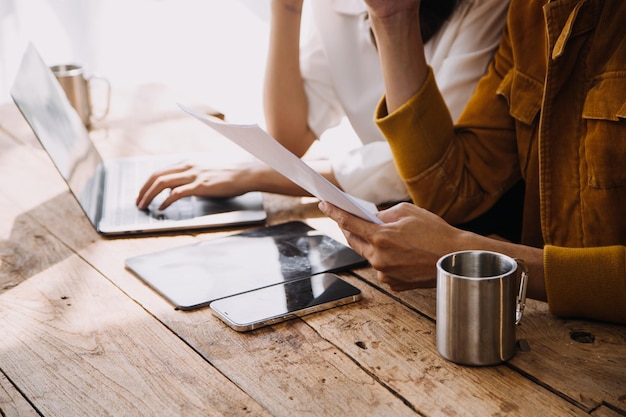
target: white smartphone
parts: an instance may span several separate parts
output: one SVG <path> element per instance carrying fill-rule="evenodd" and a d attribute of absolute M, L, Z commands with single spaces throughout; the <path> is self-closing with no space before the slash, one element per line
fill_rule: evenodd
<path fill-rule="evenodd" d="M 285 282 L 219 299 L 210 303 L 210 307 L 215 315 L 235 330 L 242 332 L 277 323 L 315 312 L 350 303 L 361 299 L 361 291 L 333 273 L 324 273 L 308 277 Z"/>

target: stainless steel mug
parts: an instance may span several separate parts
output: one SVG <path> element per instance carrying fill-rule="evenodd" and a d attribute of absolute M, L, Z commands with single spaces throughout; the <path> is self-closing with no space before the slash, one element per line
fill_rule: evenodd
<path fill-rule="evenodd" d="M 436 339 L 438 352 L 446 359 L 459 364 L 481 366 L 498 364 L 508 360 L 514 355 L 516 347 L 515 329 L 522 317 L 525 304 L 528 271 L 524 262 L 499 253 L 475 250 L 452 253 L 444 256 L 437 261 Z M 521 272 L 519 287 L 517 283 L 517 272 L 519 268 Z"/>
<path fill-rule="evenodd" d="M 97 120 L 104 118 L 108 112 L 110 103 L 110 83 L 106 78 L 95 76 L 86 76 L 84 68 L 79 65 L 69 64 L 52 66 L 51 69 L 67 96 L 71 104 L 77 112 L 86 127 L 90 127 L 92 117 Z M 92 102 L 92 80 L 96 80 L 104 85 L 105 102 L 102 111 L 95 113 Z"/>

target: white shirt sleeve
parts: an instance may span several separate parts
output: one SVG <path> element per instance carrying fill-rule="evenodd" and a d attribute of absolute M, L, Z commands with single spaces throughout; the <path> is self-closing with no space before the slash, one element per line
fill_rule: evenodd
<path fill-rule="evenodd" d="M 425 47 L 428 64 L 432 67 L 439 87 L 454 120 L 458 118 L 466 103 L 473 93 L 476 84 L 484 73 L 500 41 L 508 7 L 508 0 L 467 0 L 462 3 L 436 36 L 429 41 Z M 410 199 L 402 180 L 397 172 L 389 146 L 386 141 L 366 144 L 345 154 L 335 155 L 330 158 L 334 174 L 341 187 L 348 193 L 377 204 Z"/>
<path fill-rule="evenodd" d="M 353 196 L 378 204 L 410 200 L 408 192 L 396 169 L 390 147 L 386 141 L 375 141 L 341 154 L 331 156 L 330 161 L 335 177 L 344 191 Z"/>
<path fill-rule="evenodd" d="M 304 87 L 308 103 L 308 125 L 314 133 L 319 138 L 325 130 L 337 126 L 345 115 L 332 80 L 332 72 L 329 66 L 328 58 L 322 42 L 318 28 L 314 26 L 307 41 L 300 50 L 300 59 L 302 76 L 304 81 Z"/>

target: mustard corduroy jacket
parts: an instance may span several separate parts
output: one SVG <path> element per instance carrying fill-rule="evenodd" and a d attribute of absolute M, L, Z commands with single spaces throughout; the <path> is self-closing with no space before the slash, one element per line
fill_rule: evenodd
<path fill-rule="evenodd" d="M 549 307 L 554 315 L 587 318 L 626 323 L 626 0 L 512 0 L 500 48 L 456 125 L 452 122 L 431 73 L 422 89 L 393 114 L 387 114 L 384 97 L 377 110 L 376 121 L 389 142 L 398 168 L 415 203 L 432 211 L 453 224 L 468 221 L 486 211 L 504 192 L 522 177 L 526 183 L 522 243 L 544 248 L 544 271 Z"/>

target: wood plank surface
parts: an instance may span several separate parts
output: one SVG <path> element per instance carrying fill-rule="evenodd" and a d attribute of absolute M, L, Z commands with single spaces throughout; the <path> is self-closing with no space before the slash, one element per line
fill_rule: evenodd
<path fill-rule="evenodd" d="M 40 415 L 28 402 L 11 382 L 6 377 L 3 373 L 0 372 L 0 416 L 5 417 L 36 417 Z"/>
<path fill-rule="evenodd" d="M 372 377 L 302 322 L 286 324 L 286 330 L 280 331 L 281 327 L 265 329 L 265 337 L 238 334 L 224 325 L 206 309 L 190 312 L 177 311 L 164 300 L 124 268 L 123 260 L 127 257 L 182 244 L 181 236 L 151 237 L 131 239 L 99 239 L 86 227 L 65 227 L 58 221 L 50 227 L 50 232 L 65 242 L 125 293 L 147 310 L 246 392 L 254 398 L 275 416 L 289 416 L 296 410 L 299 415 L 350 415 L 353 411 L 360 415 L 415 415 L 395 394 L 378 384 Z M 46 211 L 41 220 L 44 224 L 54 223 L 54 218 L 76 211 L 75 202 L 65 195 Z"/>
<path fill-rule="evenodd" d="M 7 286 L 0 296 L 0 322 L 2 326 L 0 342 L 0 367 L 2 374 L 18 387 L 40 413 L 47 416 L 122 415 L 249 415 L 266 415 L 265 410 L 147 312 L 135 303 L 43 227 L 39 219 L 25 213 L 11 200 L 16 196 L 2 192 L 0 196 L 3 229 L 0 238 L 4 248 L 12 247 L 14 256 L 3 257 L 0 266 L 2 281 L 7 282 L 6 276 L 13 278 L 15 271 L 19 271 L 19 284 Z M 63 215 L 53 219 L 43 218 L 63 225 L 64 230 L 74 229 Z M 76 202 L 66 194 L 58 200 Z M 8 177 L 0 175 L 4 182 Z"/>
<path fill-rule="evenodd" d="M 254 406 L 232 396 L 227 389 L 233 383 L 247 382 L 246 391 L 274 415 L 291 415 L 296 409 L 300 415 L 348 415 L 355 411 L 363 415 L 373 412 L 382 415 L 415 415 L 412 410 L 339 351 L 322 339 L 307 326 L 300 322 L 301 336 L 292 331 L 280 333 L 264 338 L 249 338 L 250 345 L 242 348 L 240 335 L 225 327 L 206 309 L 192 314 L 175 310 L 124 268 L 124 259 L 128 256 L 179 244 L 193 239 L 193 235 L 151 236 L 127 239 L 105 239 L 100 237 L 87 222 L 77 204 L 67 192 L 63 192 L 64 182 L 51 180 L 50 194 L 61 193 L 51 197 L 46 193 L 38 195 L 36 181 L 30 181 L 20 184 L 8 180 L 6 175 L 0 175 L 4 179 L 2 185 L 4 195 L 25 194 L 29 196 L 27 205 L 35 207 L 20 216 L 35 229 L 47 229 L 51 239 L 60 238 L 67 246 L 60 262 L 64 264 L 79 254 L 78 264 L 85 259 L 101 281 L 109 280 L 123 290 L 131 293 L 137 292 L 133 298 L 140 300 L 142 306 L 150 306 L 150 319 L 154 314 L 161 321 L 167 318 L 172 323 L 186 323 L 191 319 L 192 326 L 186 325 L 185 330 L 198 332 L 204 336 L 194 347 L 202 356 L 194 352 L 197 360 L 208 366 L 206 359 L 212 359 L 219 345 L 223 354 L 234 358 L 228 383 L 197 366 L 204 376 L 215 381 L 213 385 L 224 386 L 222 391 L 209 384 L 190 377 L 188 383 L 197 387 L 190 392 L 197 395 L 206 391 L 215 397 L 203 399 L 207 408 L 219 404 L 245 404 L 245 411 L 255 410 Z M 32 152 L 25 143 L 13 147 L 13 157 L 20 157 L 22 170 L 49 174 L 50 178 L 58 177 L 51 166 L 41 170 L 41 166 L 51 165 L 40 156 L 41 152 Z M 73 304 L 73 309 L 81 308 L 88 318 L 107 311 L 106 306 L 123 304 L 122 300 L 115 299 L 105 303 Z M 120 334 L 109 339 L 120 339 L 119 344 L 108 350 L 146 353 L 147 345 L 136 346 L 128 336 Z M 133 322 L 120 313 L 116 315 L 121 326 L 114 331 L 120 333 L 129 332 L 142 340 L 151 338 L 133 328 Z M 36 274 L 30 274 L 18 286 L 4 293 L 2 302 L 14 296 L 17 291 L 34 291 L 28 287 L 39 278 Z M 149 355 L 142 360 L 155 366 L 155 373 L 162 376 L 161 387 L 170 378 L 164 370 L 165 364 Z M 55 409 L 49 396 L 45 402 L 50 408 L 45 410 L 45 415 L 71 415 L 66 408 Z M 102 412 L 96 399 L 90 399 L 83 409 L 76 408 L 77 416 L 91 408 L 98 416 Z M 72 362 L 69 368 L 78 377 L 88 370 L 81 362 Z M 182 332 L 176 336 L 170 331 L 177 326 L 159 327 L 182 344 L 178 337 L 185 337 Z M 19 380 L 20 371 L 9 367 L 4 371 L 17 377 L 21 384 L 28 385 L 27 380 Z M 69 275 L 64 269 L 54 275 L 73 276 L 72 283 L 89 271 Z M 113 389 L 101 399 L 103 408 L 107 401 L 115 401 Z M 36 329 L 50 318 L 34 318 L 32 328 Z M 21 227 L 18 233 L 13 229 L 8 236 L 27 235 L 31 233 Z M 208 333 L 204 327 L 209 319 L 218 330 Z M 43 372 L 36 359 L 38 352 L 33 354 L 32 366 Z M 77 345 L 59 347 L 64 352 L 76 351 Z M 8 315 L 10 310 L 21 316 L 14 308 L 2 308 L 0 303 L 0 311 Z M 38 378 L 44 384 L 52 376 L 46 373 Z M 37 387 L 33 387 L 26 395 L 38 397 Z M 45 329 L 46 337 L 53 338 L 55 329 Z M 71 359 L 61 354 L 57 361 L 66 363 Z M 66 299 L 83 299 L 84 295 L 72 294 Z M 326 378 L 325 382 L 315 387 L 320 374 Z M 368 387 L 365 400 L 358 394 Z M 94 379 L 100 378 L 104 370 L 97 370 Z M 137 410 L 129 410 L 129 415 L 138 415 Z M 50 343 L 41 349 L 55 349 Z M 179 395 L 182 401 L 186 398 L 176 391 L 171 395 Z M 44 200 L 38 205 L 34 204 L 38 198 Z M 82 396 L 90 396 L 90 391 L 86 390 Z M 94 275 L 92 286 L 99 280 Z M 40 306 L 27 311 L 38 310 L 44 308 Z M 16 224 L 8 219 L 4 224 Z M 17 305 L 25 304 L 21 297 Z M 98 386 L 94 380 L 89 385 Z M 115 380 L 119 387 L 123 382 Z M 152 398 L 151 403 L 160 404 Z M 52 273 L 49 267 L 45 273 Z M 99 327 L 97 322 L 91 327 Z M 211 237 L 221 235 L 212 233 Z"/>
<path fill-rule="evenodd" d="M 624 413 L 619 412 L 604 405 L 602 405 L 592 412 L 591 415 L 595 417 L 617 417 L 624 416 Z"/>
<path fill-rule="evenodd" d="M 234 332 L 221 323 L 205 309 L 192 313 L 176 311 L 123 268 L 123 258 L 160 249 L 165 242 L 177 247 L 180 239 L 154 237 L 134 239 L 98 239 L 88 227 L 66 228 L 53 219 L 73 211 L 79 216 L 75 202 L 65 195 L 43 213 L 42 224 L 51 224 L 50 232 L 67 243 L 99 271 L 171 329 L 274 415 L 287 415 L 295 409 L 304 414 L 319 412 L 323 415 L 335 415 L 360 410 L 360 414 L 379 410 L 386 415 L 398 415 L 416 410 L 434 415 L 454 414 L 465 415 L 532 409 L 537 404 L 545 404 L 554 415 L 575 415 L 580 411 L 509 370 L 476 369 L 468 371 L 467 380 L 458 377 L 458 372 L 463 370 L 446 362 L 437 355 L 433 346 L 434 327 L 432 321 L 425 319 L 414 311 L 410 311 L 387 298 L 375 303 L 365 302 L 313 316 L 304 321 L 325 317 L 333 324 L 331 332 L 320 339 L 318 333 L 329 328 L 326 324 L 313 331 L 302 322 L 297 321 L 243 335 Z M 359 320 L 347 328 L 340 319 L 357 308 Z M 477 371 L 496 379 L 497 383 L 481 385 L 475 383 Z M 463 401 L 453 401 L 459 408 L 442 407 L 454 392 L 461 393 Z M 346 343 L 346 331 L 349 327 L 364 333 Z M 516 398 L 509 398 L 511 386 L 505 381 L 510 381 L 524 394 Z M 316 387 L 315 396 L 324 407 L 302 394 L 310 391 Z M 431 339 L 429 355 L 425 356 L 423 348 L 425 338 Z M 378 295 L 369 288 L 361 285 L 370 300 Z M 482 399 L 487 394 L 496 397 L 499 402 L 487 402 Z M 365 401 L 354 394 L 366 392 L 372 402 Z M 326 219 L 324 230 L 329 230 L 334 224 Z M 381 355 L 362 355 L 368 350 Z M 374 326 L 380 334 L 369 334 Z M 280 198 L 284 209 L 288 200 Z M 394 318 L 381 321 L 387 315 Z M 533 398 L 534 402 L 528 402 L 524 398 Z M 410 332 L 406 329 L 421 329 Z"/>
<path fill-rule="evenodd" d="M 300 320 L 244 334 L 234 332 L 219 321 L 206 309 L 190 313 L 175 310 L 127 271 L 122 271 L 121 260 L 106 248 L 123 246 L 127 256 L 145 252 L 148 242 L 165 239 L 151 238 L 95 242 L 90 249 L 88 243 L 80 244 L 80 253 L 93 265 L 206 358 L 232 381 L 253 397 L 274 415 L 289 415 L 294 409 L 305 415 L 343 415 L 355 411 L 362 415 L 403 415 L 414 409 L 434 415 L 470 415 L 508 411 L 528 411 L 543 403 L 555 415 L 582 415 L 574 407 L 506 368 L 499 370 L 492 368 L 461 368 L 446 362 L 435 353 L 433 341 L 434 328 L 432 322 L 388 299 L 377 301 L 378 293 L 362 283 L 355 282 L 366 294 L 365 301 L 305 318 L 307 324 L 323 318 L 332 324 L 313 325 L 314 332 Z M 441 404 L 449 403 L 452 393 L 461 393 L 456 410 L 451 406 L 440 408 Z M 494 382 L 487 384 L 475 384 L 482 373 Z M 515 385 L 521 396 L 509 398 L 511 386 L 506 383 Z M 498 398 L 499 402 L 484 402 L 485 394 Z M 54 234 L 63 234 L 77 229 L 53 229 Z M 425 338 L 431 339 L 428 354 L 423 350 Z M 311 390 L 321 404 L 311 402 Z M 352 317 L 355 322 L 348 325 L 347 317 Z M 357 333 L 347 338 L 348 330 Z M 364 393 L 371 402 L 361 398 Z M 459 376 L 461 371 L 466 373 L 465 378 Z M 79 241 L 76 236 L 67 241 Z"/>
<path fill-rule="evenodd" d="M 508 362 L 507 366 L 530 376 L 541 385 L 566 397 L 571 402 L 590 412 L 606 404 L 610 407 L 626 415 L 626 366 L 621 366 L 626 358 L 626 327 L 598 322 L 558 318 L 550 314 L 546 303 L 529 299 L 520 325 L 517 329 L 517 339 L 524 341 L 528 349 L 519 352 Z M 427 289 L 402 292 L 388 292 L 391 296 L 395 297 L 407 305 L 434 320 L 436 319 L 436 289 Z M 379 282 L 374 271 L 370 267 L 354 271 L 369 282 L 385 291 L 390 291 Z"/>
<path fill-rule="evenodd" d="M 263 409 L 254 401 L 201 358 L 177 337 L 95 272 L 90 266 L 73 255 L 13 289 L 4 293 L 0 299 L 0 318 L 3 322 L 3 336 L 0 342 L 0 361 L 3 373 L 10 377 L 42 414 L 47 416 L 124 415 L 158 416 L 163 415 L 264 415 Z M 239 404 L 239 409 L 233 409 L 233 404 Z"/>
<path fill-rule="evenodd" d="M 435 324 L 418 312 L 400 304 L 369 286 L 360 286 L 364 294 L 365 302 L 344 313 L 311 316 L 305 320 L 323 336 L 334 343 L 393 390 L 401 395 L 420 412 L 430 416 L 466 415 L 472 416 L 493 415 L 531 415 L 539 409 L 551 416 L 585 415 L 583 411 L 504 365 L 492 367 L 469 367 L 456 365 L 443 359 L 436 351 Z"/>
<path fill-rule="evenodd" d="M 231 234 L 254 226 L 103 239 L 91 226 L 17 110 L 11 106 L 0 106 L 0 205 L 0 271 L 0 410 L 20 415 L 41 415 L 148 415 L 401 416 L 498 415 L 603 416 L 626 415 L 626 328 L 602 323 L 558 319 L 549 314 L 546 304 L 530 300 L 517 335 L 530 348 L 521 350 L 507 364 L 491 367 L 463 367 L 444 360 L 435 349 L 435 289 L 394 293 L 379 282 L 375 271 L 365 266 L 343 277 L 363 290 L 363 301 L 247 333 L 238 333 L 227 327 L 206 308 L 190 312 L 178 311 L 124 267 L 125 258 Z M 106 158 L 150 153 L 201 152 L 209 165 L 247 159 L 250 155 L 178 110 L 174 102 L 184 101 L 160 86 L 146 86 L 129 95 L 115 94 L 110 116 L 91 130 L 92 140 Z M 267 225 L 305 219 L 311 226 L 344 243 L 345 239 L 336 224 L 320 214 L 315 198 L 296 198 L 266 194 L 263 199 L 269 214 Z M 215 109 L 194 104 L 210 114 Z"/>

